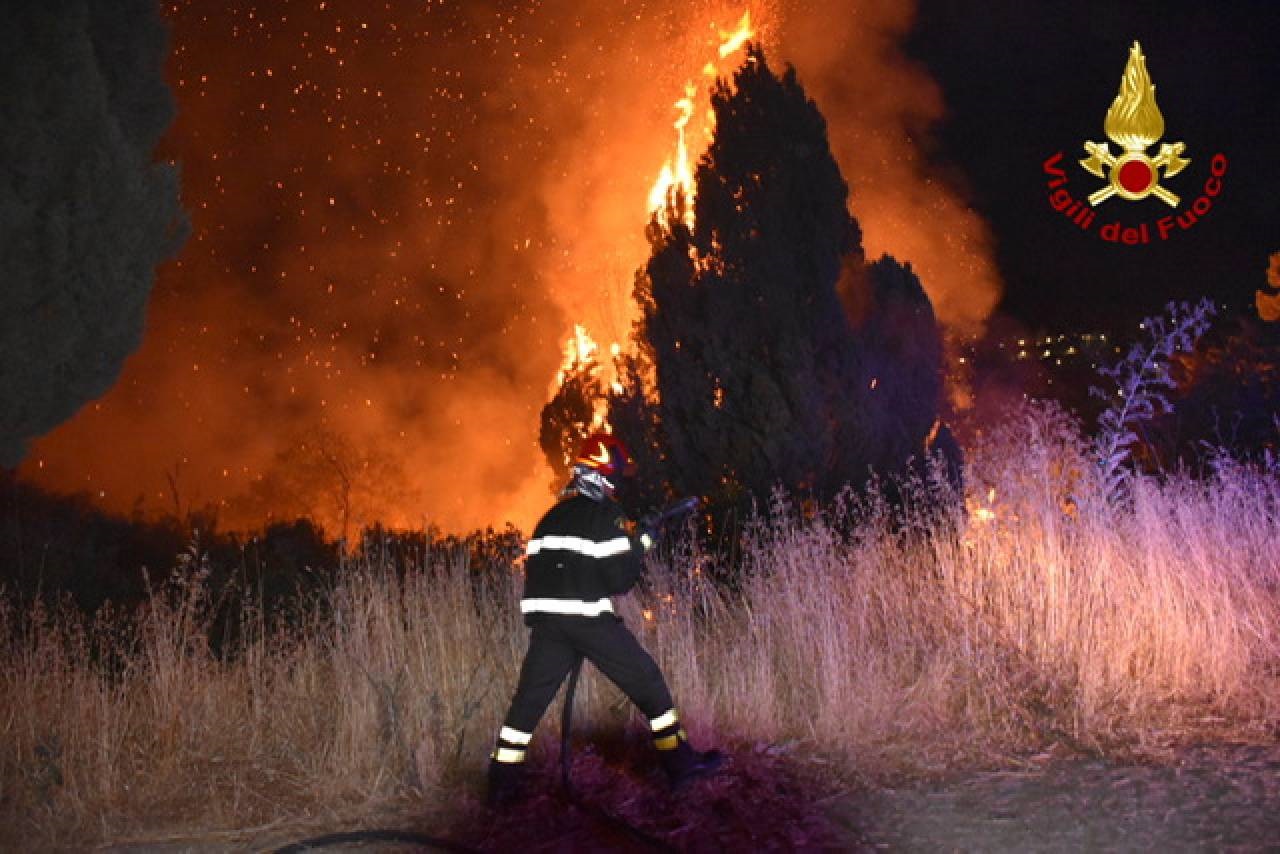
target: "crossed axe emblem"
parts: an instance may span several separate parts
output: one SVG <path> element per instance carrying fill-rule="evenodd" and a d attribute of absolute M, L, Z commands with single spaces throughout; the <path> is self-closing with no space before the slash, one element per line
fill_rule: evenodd
<path fill-rule="evenodd" d="M 1114 195 L 1131 200 L 1138 200 L 1153 194 L 1171 207 L 1176 207 L 1180 201 L 1179 196 L 1159 184 L 1162 168 L 1164 178 L 1179 174 L 1191 161 L 1181 156 L 1185 150 L 1185 143 L 1163 143 L 1154 159 L 1147 156 L 1143 148 L 1129 148 L 1118 158 L 1111 153 L 1107 142 L 1085 141 L 1084 148 L 1089 157 L 1080 161 L 1081 166 L 1099 178 L 1108 179 L 1109 183 L 1087 197 L 1094 207 Z"/>

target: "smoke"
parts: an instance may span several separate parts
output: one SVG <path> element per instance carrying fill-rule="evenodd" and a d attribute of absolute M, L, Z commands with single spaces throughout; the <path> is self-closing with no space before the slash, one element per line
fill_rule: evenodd
<path fill-rule="evenodd" d="M 176 50 L 168 73 L 181 106 L 167 152 L 184 163 L 184 194 L 196 231 L 179 261 L 163 270 L 151 304 L 148 337 L 113 392 L 40 443 L 24 473 L 50 486 L 88 489 L 110 507 L 185 511 L 212 503 L 226 525 L 255 527 L 272 514 L 310 511 L 332 532 L 346 513 L 354 526 L 377 519 L 396 525 L 434 524 L 452 530 L 512 521 L 526 528 L 550 499 L 550 476 L 537 445 L 538 419 L 574 323 L 583 323 L 602 344 L 626 339 L 633 321 L 632 274 L 645 258 L 646 196 L 674 142 L 675 103 L 691 80 L 703 99 L 720 36 L 749 8 L 772 60 L 791 61 L 826 116 L 868 250 L 913 261 L 945 324 L 979 324 L 998 294 L 982 225 L 916 151 L 930 123 L 943 114 L 935 86 L 899 50 L 913 14 L 910 4 L 621 2 L 600 13 L 572 0 L 426 4 L 348 14 L 322 3 L 257 12 L 192 0 L 172 13 Z M 689 141 L 695 155 L 706 141 L 694 130 Z M 719 64 L 727 73 L 741 52 Z"/>
<path fill-rule="evenodd" d="M 863 228 L 863 243 L 870 259 L 885 253 L 909 262 L 922 281 L 942 325 L 955 332 L 978 333 L 1000 298 L 1001 287 L 994 263 L 990 236 L 985 222 L 970 209 L 952 174 L 956 166 L 933 165 L 925 154 L 931 127 L 946 114 L 938 87 L 922 67 L 905 56 L 902 45 L 914 22 L 914 4 L 897 0 L 848 1 L 836 3 L 799 2 L 789 8 L 782 39 L 782 54 L 796 65 L 800 78 L 827 118 L 831 146 L 851 187 L 851 208 Z"/>

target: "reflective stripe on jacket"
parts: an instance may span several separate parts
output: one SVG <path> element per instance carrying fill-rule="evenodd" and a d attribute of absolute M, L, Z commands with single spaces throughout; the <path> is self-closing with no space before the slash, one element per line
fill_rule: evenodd
<path fill-rule="evenodd" d="M 526 577 L 521 609 L 528 624 L 547 616 L 594 618 L 613 615 L 613 607 L 608 597 L 625 593 L 634 585 L 642 569 L 643 544 L 627 532 L 619 506 L 612 500 L 595 501 L 575 492 L 554 505 L 537 525 L 527 547 Z"/>

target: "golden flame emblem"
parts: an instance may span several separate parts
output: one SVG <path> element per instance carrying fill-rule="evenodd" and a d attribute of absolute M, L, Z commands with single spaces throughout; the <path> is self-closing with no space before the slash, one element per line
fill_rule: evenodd
<path fill-rule="evenodd" d="M 1180 203 L 1179 197 L 1160 184 L 1162 168 L 1164 177 L 1170 177 L 1182 171 L 1191 162 L 1180 155 L 1186 150 L 1183 142 L 1162 144 L 1155 158 L 1149 157 L 1145 151 L 1164 134 L 1164 119 L 1155 101 L 1155 87 L 1150 78 L 1140 45 L 1136 40 L 1130 50 L 1119 93 L 1106 114 L 1104 130 L 1108 138 L 1123 149 L 1119 156 L 1113 155 L 1107 143 L 1087 141 L 1083 144 L 1088 157 L 1079 162 L 1086 170 L 1110 183 L 1088 196 L 1090 204 L 1096 206 L 1113 195 L 1130 200 L 1140 200 L 1152 194 L 1173 208 Z"/>

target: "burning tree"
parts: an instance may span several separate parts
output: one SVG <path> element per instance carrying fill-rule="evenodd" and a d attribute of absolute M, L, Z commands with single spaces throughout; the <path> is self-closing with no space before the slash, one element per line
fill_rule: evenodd
<path fill-rule="evenodd" d="M 568 355 L 559 375 L 556 394 L 541 410 L 539 444 L 554 474 L 553 489 L 559 489 L 567 479 L 573 455 L 597 423 L 597 413 L 603 401 L 604 392 L 599 379 L 599 367 L 595 345 L 579 325 L 574 339 L 570 343 Z"/>
<path fill-rule="evenodd" d="M 668 479 L 680 491 L 731 498 L 749 494 L 762 498 L 778 482 L 791 489 L 829 494 L 847 483 L 861 484 L 872 470 L 893 474 L 913 455 L 921 455 L 939 404 L 942 345 L 929 301 L 910 269 L 887 257 L 865 265 L 859 226 L 847 209 L 849 190 L 830 151 L 824 119 L 789 67 L 780 78 L 771 71 L 761 50 L 752 48 L 732 84 L 720 80 L 711 98 L 716 117 L 715 138 L 698 166 L 692 229 L 679 217 L 656 218 L 650 229 L 652 255 L 637 283 L 637 297 L 644 310 L 642 337 L 656 369 L 657 413 L 666 437 Z"/>
<path fill-rule="evenodd" d="M 637 463 L 638 477 L 625 485 L 622 500 L 633 507 L 654 507 L 667 502 L 673 495 L 665 476 L 664 455 L 665 441 L 652 393 L 645 378 L 652 373 L 652 359 L 643 355 L 625 354 L 616 346 L 612 355 L 612 380 L 607 387 L 601 375 L 604 367 L 597 357 L 598 347 L 579 325 L 568 345 L 565 361 L 559 373 L 555 395 L 541 410 L 539 444 L 553 473 L 552 492 L 558 492 L 567 481 L 573 455 L 590 434 L 605 429 L 614 429 L 622 434 Z"/>
<path fill-rule="evenodd" d="M 652 255 L 637 275 L 634 294 L 643 313 L 636 336 L 638 355 L 615 363 L 620 377 L 608 394 L 607 424 L 633 448 L 651 479 L 640 484 L 642 502 L 652 504 L 671 492 L 703 495 L 724 506 L 766 497 L 776 484 L 805 494 L 830 495 L 847 483 L 862 485 L 871 474 L 900 474 L 910 457 L 922 457 L 937 418 L 941 387 L 941 339 L 931 306 L 911 268 L 887 256 L 867 265 L 861 245 L 861 230 L 847 208 L 849 190 L 829 147 L 825 121 L 790 67 L 779 77 L 769 67 L 762 49 L 753 46 L 731 81 L 719 80 L 711 96 L 716 131 L 689 187 L 674 183 L 666 206 L 654 216 L 647 231 Z M 563 410 L 584 388 L 574 377 L 564 376 L 559 399 Z M 550 426 L 544 411 L 544 449 Z"/>
<path fill-rule="evenodd" d="M 858 392 L 848 393 L 859 372 L 859 355 L 835 288 L 845 256 L 859 251 L 860 233 L 846 206 L 848 191 L 827 144 L 825 122 L 790 70 L 780 79 L 771 72 L 761 51 L 753 49 L 731 85 L 721 79 L 711 97 L 716 117 L 716 135 L 697 167 L 693 229 L 677 216 L 656 221 L 649 234 L 653 252 L 636 291 L 644 309 L 644 336 L 655 360 L 660 417 L 668 439 L 671 478 L 681 491 L 730 497 L 744 492 L 764 496 L 776 481 L 797 489 L 833 487 L 853 476 L 845 452 L 863 414 Z"/>

